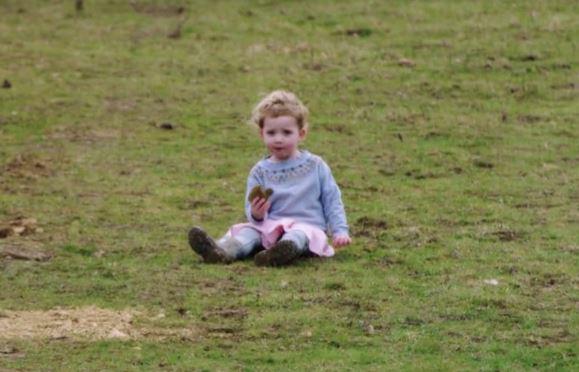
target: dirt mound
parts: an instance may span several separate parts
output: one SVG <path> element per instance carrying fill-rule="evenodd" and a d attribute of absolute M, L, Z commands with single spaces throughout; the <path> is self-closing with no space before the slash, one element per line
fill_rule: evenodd
<path fill-rule="evenodd" d="M 129 339 L 139 337 L 142 333 L 133 327 L 132 321 L 137 312 L 131 310 L 113 311 L 92 306 L 76 309 L 57 309 L 46 311 L 0 311 L 0 339 L 23 339 L 36 338 L 59 339 L 65 338 L 94 340 L 115 338 L 122 339 Z"/>

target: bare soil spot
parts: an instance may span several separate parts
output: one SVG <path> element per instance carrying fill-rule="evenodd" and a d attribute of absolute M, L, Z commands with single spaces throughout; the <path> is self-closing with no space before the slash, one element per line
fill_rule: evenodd
<path fill-rule="evenodd" d="M 348 135 L 348 136 L 353 135 L 353 133 L 351 129 L 347 126 L 344 124 L 334 124 L 330 125 L 324 126 L 322 128 L 327 131 L 341 134 Z"/>
<path fill-rule="evenodd" d="M 23 357 L 26 355 L 25 354 L 15 347 L 7 344 L 0 343 L 0 358 L 3 357 L 18 358 Z"/>
<path fill-rule="evenodd" d="M 494 164 L 488 161 L 483 160 L 479 159 L 477 159 L 473 161 L 473 165 L 479 168 L 487 169 L 491 169 L 494 168 Z"/>
<path fill-rule="evenodd" d="M 431 139 L 442 138 L 440 137 L 445 138 L 449 136 L 445 133 L 443 133 L 436 131 L 429 131 L 429 132 L 425 134 L 423 138 L 427 140 Z"/>
<path fill-rule="evenodd" d="M 339 291 L 346 290 L 347 288 L 345 284 L 340 282 L 329 282 L 331 283 L 327 283 L 324 287 L 325 289 L 335 291 Z"/>
<path fill-rule="evenodd" d="M 562 274 L 554 273 L 545 273 L 541 275 L 533 276 L 530 280 L 530 285 L 534 287 L 549 288 L 569 283 L 569 278 Z"/>
<path fill-rule="evenodd" d="M 395 257 L 386 256 L 381 258 L 378 262 L 379 266 L 385 267 L 389 267 L 397 265 L 404 264 L 404 261 L 396 257 Z"/>
<path fill-rule="evenodd" d="M 51 170 L 48 164 L 33 154 L 18 154 L 1 169 L 0 170 L 1 173 L 5 173 L 14 177 L 29 179 L 34 179 L 51 176 L 53 172 Z"/>
<path fill-rule="evenodd" d="M 548 334 L 536 335 L 532 335 L 524 339 L 523 343 L 527 345 L 532 346 L 539 348 L 543 348 L 555 345 L 557 344 L 574 342 L 575 340 L 573 334 L 566 329 L 559 329 L 554 331 L 550 331 Z"/>
<path fill-rule="evenodd" d="M 136 313 L 129 310 L 117 311 L 102 309 L 95 307 L 86 307 L 78 309 L 58 309 L 46 311 L 3 311 L 0 320 L 0 338 L 9 339 L 28 339 L 32 338 L 53 339 L 61 339 L 65 338 L 98 340 L 112 338 L 128 339 L 141 335 L 132 325 L 132 319 Z"/>
<path fill-rule="evenodd" d="M 301 42 L 293 45 L 285 45 L 272 43 L 264 44 L 258 44 L 260 43 L 250 45 L 247 49 L 247 53 L 250 55 L 254 55 L 261 54 L 267 52 L 277 53 L 286 55 L 291 54 L 299 54 L 308 52 L 312 53 L 313 49 L 311 45 L 305 42 Z"/>
<path fill-rule="evenodd" d="M 508 229 L 504 228 L 506 229 L 501 229 L 494 232 L 493 235 L 499 238 L 500 241 L 515 241 L 521 239 L 524 235 L 523 233 Z"/>
<path fill-rule="evenodd" d="M 441 175 L 434 173 L 430 171 L 424 171 L 417 169 L 413 169 L 406 172 L 405 173 L 406 176 L 417 180 L 421 180 L 433 178 L 437 178 L 441 177 Z"/>
<path fill-rule="evenodd" d="M 138 105 L 135 99 L 121 99 L 113 97 L 107 97 L 104 102 L 104 106 L 107 112 L 112 113 L 117 113 L 115 112 L 123 113 L 133 111 L 137 108 Z"/>
<path fill-rule="evenodd" d="M 319 72 L 325 69 L 325 65 L 323 63 L 317 62 L 311 62 L 309 63 L 305 63 L 301 66 L 306 70 L 318 72 Z"/>
<path fill-rule="evenodd" d="M 104 309 L 93 306 L 73 309 L 54 309 L 46 311 L 1 311 L 0 316 L 0 339 L 8 340 L 19 339 L 57 339 L 90 340 L 118 339 L 125 340 L 140 338 L 162 338 L 171 337 L 192 338 L 196 332 L 189 328 L 172 329 L 149 327 L 139 327 L 134 324 L 135 317 L 144 318 L 143 314 L 133 309 L 117 310 Z"/>
<path fill-rule="evenodd" d="M 33 218 L 28 218 L 20 216 L 12 220 L 4 223 L 0 222 L 0 239 L 6 238 L 10 236 L 23 236 L 30 235 L 36 233 L 42 232 L 44 229 L 37 227 L 37 220 Z"/>
<path fill-rule="evenodd" d="M 570 82 L 570 83 L 559 84 L 555 84 L 550 87 L 553 89 L 560 90 L 558 89 L 565 90 L 579 90 L 579 83 Z"/>
<path fill-rule="evenodd" d="M 373 30 L 369 28 L 355 28 L 353 29 L 348 29 L 343 32 L 346 36 L 361 37 L 367 37 L 373 34 Z"/>
<path fill-rule="evenodd" d="M 540 59 L 540 56 L 536 53 L 530 53 L 519 57 L 518 60 L 524 62 L 529 62 L 536 61 Z"/>
<path fill-rule="evenodd" d="M 148 4 L 134 0 L 129 3 L 135 11 L 135 12 L 152 16 L 159 16 L 164 17 L 177 16 L 185 13 L 186 9 L 184 6 L 172 5 Z"/>
<path fill-rule="evenodd" d="M 194 210 L 208 207 L 212 204 L 211 203 L 205 200 L 195 199 L 190 199 L 192 200 L 187 200 L 182 207 L 183 210 Z"/>
<path fill-rule="evenodd" d="M 204 294 L 210 295 L 219 294 L 242 295 L 246 293 L 246 291 L 242 285 L 231 278 L 227 279 L 212 281 L 202 281 L 199 283 L 199 287 Z"/>
<path fill-rule="evenodd" d="M 542 117 L 537 115 L 532 115 L 528 114 L 526 115 L 520 115 L 517 117 L 517 121 L 522 124 L 533 124 L 539 122 L 544 119 Z"/>
<path fill-rule="evenodd" d="M 26 260 L 30 260 L 42 262 L 50 260 L 52 258 L 52 254 L 42 249 L 39 243 L 28 241 L 17 241 L 9 240 L 0 247 L 0 259 L 4 258 Z"/>
<path fill-rule="evenodd" d="M 76 143 L 93 143 L 121 139 L 121 132 L 118 130 L 109 128 L 93 129 L 78 127 L 74 127 L 58 126 L 53 129 L 50 134 L 47 135 L 47 139 L 64 140 Z"/>
<path fill-rule="evenodd" d="M 356 222 L 354 226 L 354 234 L 356 235 L 370 237 L 376 237 L 381 235 L 383 231 L 387 230 L 389 227 L 387 221 L 370 217 L 364 216 L 359 218 Z"/>
<path fill-rule="evenodd" d="M 425 114 L 419 113 L 402 113 L 392 112 L 387 115 L 387 120 L 393 123 L 407 125 L 413 125 L 422 124 L 426 122 L 429 118 Z"/>
<path fill-rule="evenodd" d="M 206 311 L 201 318 L 203 320 L 207 320 L 211 318 L 229 318 L 236 319 L 240 320 L 246 318 L 248 314 L 247 310 L 243 309 L 229 308 L 220 308 L 214 310 Z"/>

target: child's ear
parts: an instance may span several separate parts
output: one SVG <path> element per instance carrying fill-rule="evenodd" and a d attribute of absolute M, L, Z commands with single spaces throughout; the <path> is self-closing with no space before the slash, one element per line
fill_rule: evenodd
<path fill-rule="evenodd" d="M 306 138 L 307 134 L 307 130 L 306 128 L 301 128 L 303 129 L 300 129 L 299 133 L 299 137 L 302 141 L 303 140 Z"/>

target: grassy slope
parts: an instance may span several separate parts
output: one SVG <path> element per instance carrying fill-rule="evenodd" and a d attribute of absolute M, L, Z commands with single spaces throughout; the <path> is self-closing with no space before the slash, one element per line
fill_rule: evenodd
<path fill-rule="evenodd" d="M 14 87 L 0 90 L 0 221 L 21 215 L 37 218 L 45 232 L 31 237 L 57 254 L 50 263 L 0 262 L 0 309 L 44 309 L 91 304 L 113 308 L 136 307 L 154 314 L 164 310 L 168 316 L 155 324 L 164 327 L 191 326 L 199 330 L 196 340 L 72 342 L 14 342 L 27 355 L 23 358 L 0 358 L 0 365 L 12 368 L 191 368 L 369 368 L 487 369 L 576 368 L 577 296 L 578 145 L 577 71 L 578 7 L 573 1 L 295 2 L 204 2 L 188 5 L 180 39 L 166 38 L 182 18 L 164 11 L 179 2 L 137 2 L 157 5 L 138 12 L 121 1 L 87 2 L 84 14 L 77 16 L 68 1 L 4 1 L 0 1 L 0 79 L 8 78 Z M 216 236 L 240 218 L 246 172 L 264 151 L 253 131 L 244 124 L 259 95 L 279 87 L 297 91 L 313 113 L 308 149 L 325 157 L 341 185 L 356 243 L 330 261 L 309 260 L 283 270 L 256 269 L 249 260 L 225 267 L 203 265 L 188 250 L 184 238 L 190 224 L 201 224 Z M 224 318 L 212 315 L 216 309 L 243 309 L 247 316 Z M 175 131 L 162 131 L 153 125 L 167 121 L 178 124 Z M 370 30 L 370 36 L 347 36 L 350 30 Z M 398 65 L 401 57 L 416 62 L 414 69 Z M 498 287 L 483 284 L 490 277 L 499 280 Z"/>

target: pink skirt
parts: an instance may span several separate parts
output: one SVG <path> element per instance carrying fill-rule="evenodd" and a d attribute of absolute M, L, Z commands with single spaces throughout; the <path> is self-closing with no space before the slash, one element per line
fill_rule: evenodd
<path fill-rule="evenodd" d="M 265 249 L 269 249 L 274 246 L 277 241 L 281 238 L 284 233 L 293 230 L 297 230 L 301 231 L 307 236 L 309 243 L 309 250 L 316 255 L 324 257 L 332 257 L 335 253 L 333 247 L 328 244 L 328 238 L 324 231 L 317 227 L 307 224 L 298 222 L 289 218 L 283 218 L 278 220 L 266 220 L 260 223 L 244 223 L 233 225 L 230 229 L 227 234 L 234 237 L 242 228 L 248 227 L 260 232 L 261 236 L 262 244 Z"/>

